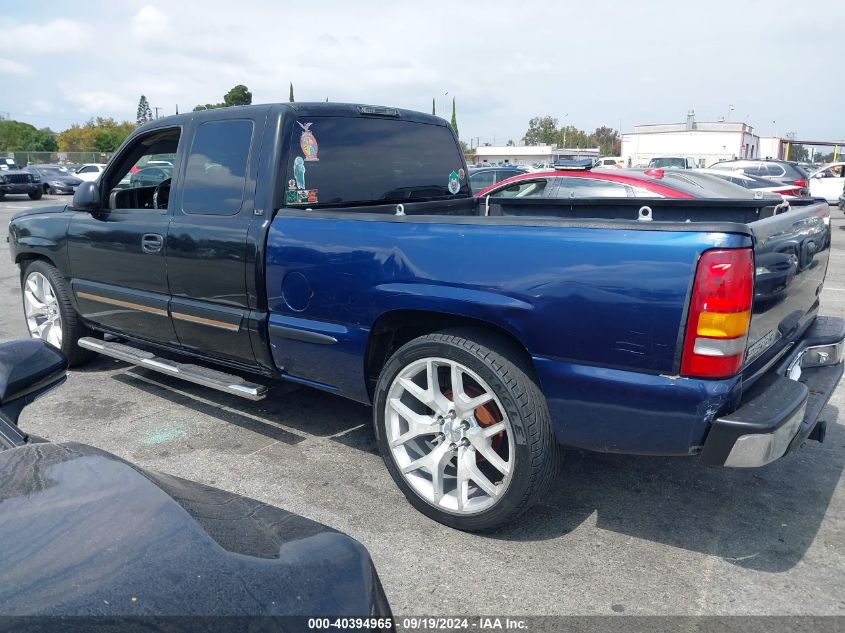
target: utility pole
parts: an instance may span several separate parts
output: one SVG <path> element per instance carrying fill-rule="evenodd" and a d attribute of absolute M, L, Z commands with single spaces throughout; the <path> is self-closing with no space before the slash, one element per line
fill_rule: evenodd
<path fill-rule="evenodd" d="M 159 117 L 159 110 L 162 108 L 158 107 L 153 107 L 153 108 L 155 111 L 155 118 L 158 119 Z"/>

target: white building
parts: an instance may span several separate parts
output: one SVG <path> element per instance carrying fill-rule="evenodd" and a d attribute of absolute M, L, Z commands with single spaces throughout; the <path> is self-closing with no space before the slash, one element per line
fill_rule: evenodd
<path fill-rule="evenodd" d="M 643 125 L 635 126 L 633 132 L 622 135 L 622 155 L 626 162 L 630 158 L 632 166 L 647 164 L 651 158 L 674 156 L 692 158 L 698 166 L 706 167 L 720 160 L 727 160 L 737 158 L 756 158 L 767 155 L 760 152 L 760 139 L 753 131 L 753 127 L 743 122 L 696 122 L 692 112 L 688 115 L 686 123 Z"/>
<path fill-rule="evenodd" d="M 785 141 L 781 138 L 777 137 L 761 137 L 759 140 L 759 157 L 763 158 L 782 159 L 784 156 Z"/>
<path fill-rule="evenodd" d="M 476 147 L 472 165 L 480 166 L 491 165 L 502 165 L 507 164 L 528 167 L 532 165 L 553 165 L 556 160 L 567 159 L 599 158 L 599 148 L 574 149 L 570 148 L 561 148 L 554 145 L 524 146 L 485 146 Z"/>

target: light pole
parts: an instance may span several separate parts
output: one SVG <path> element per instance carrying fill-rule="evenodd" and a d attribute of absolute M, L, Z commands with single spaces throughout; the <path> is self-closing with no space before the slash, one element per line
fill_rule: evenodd
<path fill-rule="evenodd" d="M 564 121 L 563 128 L 563 145 L 562 149 L 566 149 L 566 128 L 565 119 L 570 115 L 567 113 L 562 116 Z"/>

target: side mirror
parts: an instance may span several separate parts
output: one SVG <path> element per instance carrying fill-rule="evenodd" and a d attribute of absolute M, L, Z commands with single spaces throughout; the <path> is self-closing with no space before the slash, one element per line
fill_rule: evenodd
<path fill-rule="evenodd" d="M 101 208 L 101 203 L 98 186 L 96 182 L 88 181 L 83 181 L 77 188 L 76 192 L 74 193 L 72 205 L 76 210 L 91 211 L 95 211 Z"/>
<path fill-rule="evenodd" d="M 29 339 L 0 344 L 0 449 L 23 444 L 27 438 L 17 427 L 18 419 L 24 407 L 31 403 L 38 397 L 64 382 L 68 365 L 67 359 L 62 352 L 39 339 Z"/>

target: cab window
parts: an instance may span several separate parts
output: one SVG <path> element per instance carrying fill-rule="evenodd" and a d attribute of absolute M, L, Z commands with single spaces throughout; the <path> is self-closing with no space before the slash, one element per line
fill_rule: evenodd
<path fill-rule="evenodd" d="M 114 166 L 106 173 L 103 191 L 108 191 L 108 207 L 112 209 L 154 209 L 153 200 L 156 188 L 164 183 L 163 187 L 167 185 L 174 172 L 179 141 L 181 134 L 181 128 L 168 128 L 153 131 L 137 138 L 120 154 Z M 167 208 L 167 192 L 159 196 L 159 208 Z"/>
<path fill-rule="evenodd" d="M 288 144 L 287 174 L 283 181 L 282 201 L 287 206 L 302 207 L 406 202 L 468 198 L 471 194 L 462 154 L 450 127 L 403 120 L 391 117 L 343 117 L 315 116 L 301 117 L 294 122 Z"/>
<path fill-rule="evenodd" d="M 233 215 L 239 212 L 242 206 L 247 178 L 247 169 L 252 142 L 253 124 L 251 120 L 229 119 L 202 123 L 196 132 L 187 161 L 187 166 L 183 188 L 182 210 L 188 214 Z"/>

